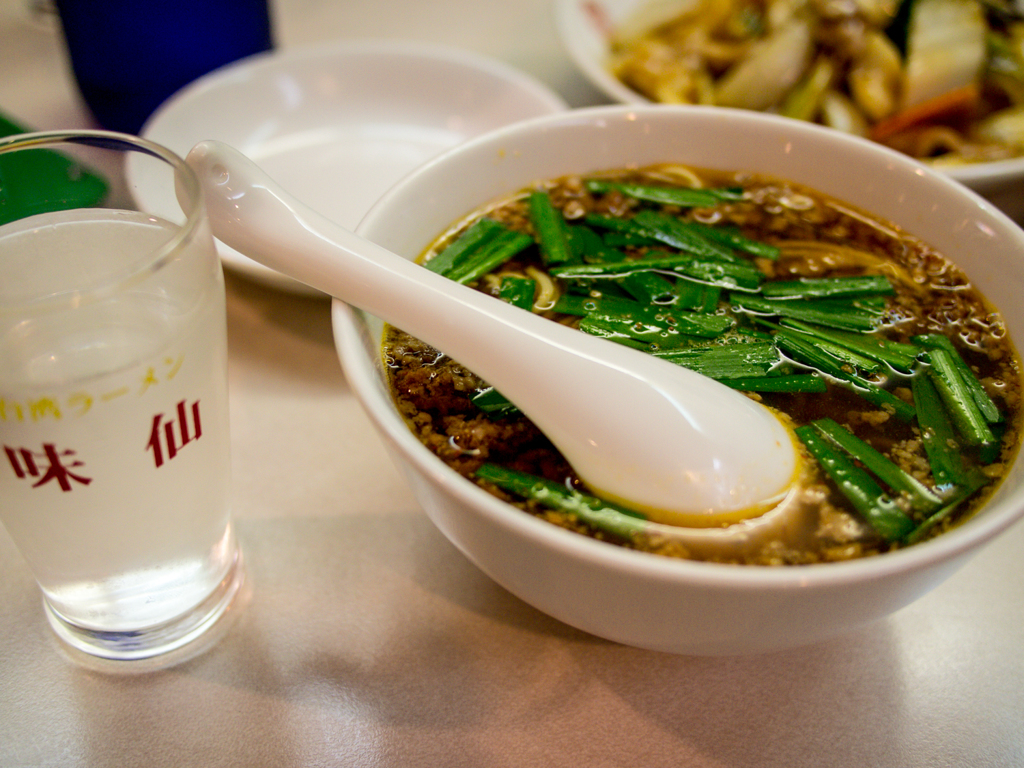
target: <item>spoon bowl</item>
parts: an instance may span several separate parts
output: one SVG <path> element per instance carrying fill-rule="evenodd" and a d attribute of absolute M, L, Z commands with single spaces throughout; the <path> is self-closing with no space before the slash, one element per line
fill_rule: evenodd
<path fill-rule="evenodd" d="M 475 372 L 516 404 L 554 443 L 589 487 L 599 495 L 667 521 L 699 517 L 705 526 L 757 517 L 783 500 L 796 474 L 798 453 L 790 430 L 768 409 L 725 386 L 689 370 L 548 321 L 438 275 L 336 225 L 289 195 L 239 152 L 222 143 L 210 141 L 199 143 L 186 158 L 202 184 L 214 234 L 229 246 L 263 264 L 377 316 L 427 342 Z"/>

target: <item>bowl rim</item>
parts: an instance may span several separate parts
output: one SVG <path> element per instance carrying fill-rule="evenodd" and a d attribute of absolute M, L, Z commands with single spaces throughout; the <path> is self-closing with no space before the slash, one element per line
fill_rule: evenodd
<path fill-rule="evenodd" d="M 575 559 L 641 577 L 713 588 L 739 588 L 761 590 L 820 588 L 879 580 L 898 573 L 915 572 L 973 552 L 1024 516 L 1024 485 L 1012 495 L 986 504 L 986 512 L 937 537 L 884 555 L 847 561 L 781 567 L 749 565 L 744 566 L 680 559 L 629 549 L 569 531 L 532 516 L 501 501 L 454 471 L 418 441 L 393 407 L 379 377 L 379 363 L 367 351 L 368 341 L 379 348 L 379 339 L 370 339 L 362 330 L 361 311 L 334 298 L 332 305 L 332 323 L 338 355 L 352 390 L 382 434 L 415 469 L 441 485 L 461 503 L 474 508 L 488 520 Z M 644 119 L 661 120 L 686 119 L 686 114 L 731 113 L 732 119 L 752 124 L 784 122 L 788 131 L 820 136 L 833 143 L 858 145 L 917 176 L 921 176 L 976 205 L 978 214 L 1024 249 L 1024 231 L 973 191 L 905 155 L 875 143 L 813 124 L 749 110 L 726 110 L 714 107 L 669 106 L 648 104 L 592 107 L 530 119 L 484 134 L 446 152 L 412 172 L 381 198 L 356 230 L 360 231 L 375 212 L 387 209 L 389 199 L 407 185 L 429 175 L 452 156 L 488 146 L 507 153 L 516 137 L 530 135 L 564 123 L 608 124 L 610 120 L 640 125 Z M 1018 451 L 1013 464 L 1024 462 L 1024 451 Z"/>

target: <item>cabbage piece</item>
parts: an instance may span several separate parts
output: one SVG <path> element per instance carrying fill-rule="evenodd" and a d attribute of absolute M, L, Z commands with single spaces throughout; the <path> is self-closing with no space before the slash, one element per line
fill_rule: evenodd
<path fill-rule="evenodd" d="M 835 74 L 835 68 L 832 62 L 828 57 L 820 56 L 805 76 L 787 95 L 779 110 L 780 114 L 784 116 L 807 121 L 813 121 L 819 113 L 822 98 L 831 85 Z"/>
<path fill-rule="evenodd" d="M 744 108 L 755 110 L 765 110 L 779 103 L 804 74 L 810 63 L 814 48 L 811 23 L 801 16 L 792 19 L 782 27 L 752 47 L 748 56 L 730 68 L 720 80 L 716 90 L 716 103 L 722 106 Z"/>
<path fill-rule="evenodd" d="M 916 0 L 911 12 L 908 39 L 902 103 L 904 109 L 978 82 L 986 60 L 987 25 L 981 5 L 975 0 Z"/>
<path fill-rule="evenodd" d="M 975 132 L 980 138 L 1016 148 L 1019 151 L 1024 151 L 1024 105 L 1020 105 L 1001 110 L 990 115 L 980 122 Z"/>
<path fill-rule="evenodd" d="M 901 0 L 853 0 L 859 14 L 870 26 L 880 29 L 887 28 L 896 16 Z M 906 3 L 911 0 L 902 0 Z"/>
<path fill-rule="evenodd" d="M 1024 23 L 1019 22 L 1007 25 L 1005 31 L 991 30 L 988 39 L 989 55 L 987 77 L 988 82 L 1001 90 L 1012 103 L 1017 104 L 1024 103 Z"/>
<path fill-rule="evenodd" d="M 659 28 L 699 9 L 702 4 L 702 0 L 646 0 L 637 4 L 636 9 L 616 25 L 611 43 L 616 46 L 627 44 L 655 31 Z"/>
<path fill-rule="evenodd" d="M 807 14 L 810 0 L 771 0 L 767 4 L 764 12 L 765 26 L 770 33 L 781 29 L 800 16 Z"/>
<path fill-rule="evenodd" d="M 855 103 L 844 94 L 835 90 L 828 90 L 822 95 L 821 104 L 820 121 L 827 126 L 851 134 L 859 136 L 868 136 L 869 126 L 867 119 Z"/>
<path fill-rule="evenodd" d="M 865 37 L 864 48 L 853 64 L 847 76 L 848 87 L 852 98 L 871 121 L 876 121 L 893 113 L 898 105 L 902 74 L 902 62 L 899 52 L 889 38 L 877 31 L 869 31 Z"/>

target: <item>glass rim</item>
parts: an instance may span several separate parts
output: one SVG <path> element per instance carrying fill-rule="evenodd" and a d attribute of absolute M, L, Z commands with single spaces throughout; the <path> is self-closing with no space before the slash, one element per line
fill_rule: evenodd
<path fill-rule="evenodd" d="M 125 153 L 136 151 L 166 162 L 173 170 L 175 188 L 180 185 L 193 203 L 190 210 L 181 209 L 185 219 L 170 238 L 131 266 L 115 272 L 110 277 L 96 286 L 68 291 L 24 302 L 0 303 L 0 315 L 51 312 L 95 302 L 116 295 L 161 270 L 185 242 L 192 238 L 206 214 L 201 186 L 192 168 L 176 153 L 160 144 L 135 135 L 96 129 L 68 129 L 26 133 L 0 138 L 0 155 L 31 149 L 51 149 L 59 145 L 77 145 Z M 89 205 L 65 210 L 90 210 Z M 1 234 L 8 225 L 1 225 Z M 8 222 L 14 224 L 25 219 Z M 149 215 L 157 215 L 144 210 Z"/>

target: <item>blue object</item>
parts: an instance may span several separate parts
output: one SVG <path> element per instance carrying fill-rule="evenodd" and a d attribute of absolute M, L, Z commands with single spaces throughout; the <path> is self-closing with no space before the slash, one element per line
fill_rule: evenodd
<path fill-rule="evenodd" d="M 273 48 L 268 0 L 56 0 L 74 75 L 82 96 L 98 122 L 106 129 L 137 134 L 151 113 L 172 94 L 198 77 L 228 63 Z"/>

